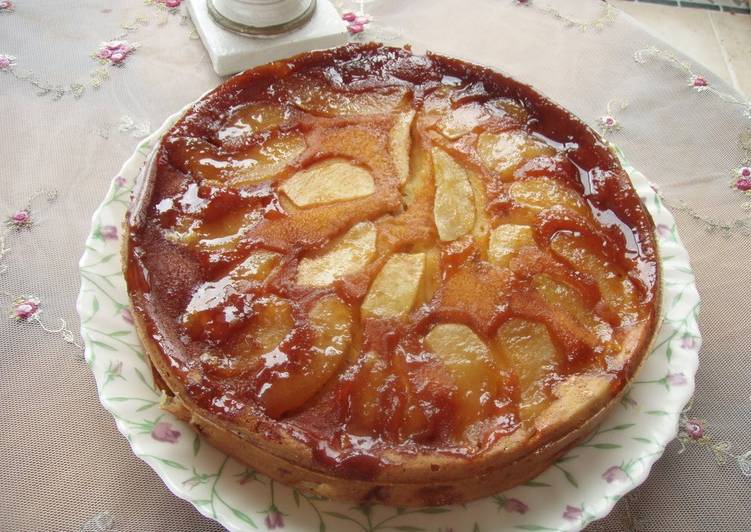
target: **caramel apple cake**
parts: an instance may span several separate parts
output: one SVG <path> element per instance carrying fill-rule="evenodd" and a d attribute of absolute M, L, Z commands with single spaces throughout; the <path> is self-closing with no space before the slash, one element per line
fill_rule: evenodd
<path fill-rule="evenodd" d="M 491 494 L 534 477 L 591 430 L 622 393 L 645 356 L 658 320 L 659 268 L 653 224 L 616 156 L 589 127 L 527 86 L 485 68 L 433 54 L 415 55 L 410 50 L 363 44 L 307 53 L 244 72 L 202 98 L 164 135 L 141 174 L 128 220 L 124 251 L 125 276 L 138 331 L 165 397 L 163 407 L 195 426 L 214 445 L 261 472 L 288 485 L 334 499 L 408 506 L 455 503 Z"/>

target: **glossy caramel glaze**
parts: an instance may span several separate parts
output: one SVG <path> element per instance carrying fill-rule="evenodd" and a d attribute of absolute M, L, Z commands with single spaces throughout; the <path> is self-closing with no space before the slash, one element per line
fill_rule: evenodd
<path fill-rule="evenodd" d="M 556 386 L 577 374 L 607 377 L 611 396 L 623 389 L 643 355 L 656 318 L 659 275 L 652 221 L 613 154 L 588 127 L 526 86 L 483 68 L 436 55 L 415 56 L 409 50 L 367 45 L 352 45 L 274 63 L 236 76 L 202 99 L 165 135 L 144 178 L 129 220 L 126 278 L 133 308 L 193 404 L 230 423 L 274 436 L 282 432 L 309 447 L 317 466 L 344 477 L 371 478 L 383 463 L 383 454 L 436 452 L 472 457 L 526 425 L 554 401 Z M 640 342 L 626 341 L 637 330 Z"/>

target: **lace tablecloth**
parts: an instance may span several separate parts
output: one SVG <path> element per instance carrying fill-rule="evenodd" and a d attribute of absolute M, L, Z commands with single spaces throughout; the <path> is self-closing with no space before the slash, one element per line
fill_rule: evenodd
<path fill-rule="evenodd" d="M 173 496 L 146 464 L 135 457 L 99 403 L 93 379 L 82 357 L 75 304 L 79 283 L 77 264 L 90 228 L 90 217 L 120 167 L 142 137 L 158 126 L 162 120 L 219 82 L 179 0 L 132 0 L 116 3 L 93 0 L 1 0 L 0 13 L 0 211 L 5 220 L 0 235 L 0 289 L 5 316 L 0 323 L 0 461 L 1 467 L 0 530 L 17 531 L 113 530 L 138 532 L 222 530 L 221 526 L 199 515 L 189 504 Z M 673 210 L 692 261 L 702 299 L 703 346 L 694 404 L 682 415 L 679 435 L 655 466 L 647 482 L 619 502 L 609 517 L 591 524 L 588 530 L 750 530 L 751 524 L 751 334 L 748 327 L 751 304 L 751 106 L 698 64 L 646 33 L 636 22 L 603 2 L 592 0 L 482 0 L 446 2 L 382 0 L 338 6 L 369 18 L 350 25 L 353 39 L 405 42 L 492 66 L 530 83 L 602 131 L 654 183 Z M 101 239 L 116 236 L 116 227 L 100 227 Z"/>

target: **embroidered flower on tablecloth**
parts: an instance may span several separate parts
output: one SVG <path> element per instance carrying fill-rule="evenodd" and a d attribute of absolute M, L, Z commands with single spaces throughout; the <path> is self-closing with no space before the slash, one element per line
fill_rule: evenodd
<path fill-rule="evenodd" d="M 698 92 L 702 92 L 708 89 L 710 85 L 707 79 L 703 75 L 697 74 L 692 74 L 689 80 L 689 85 L 693 88 Z"/>
<path fill-rule="evenodd" d="M 12 228 L 18 229 L 31 227 L 33 223 L 30 210 L 28 209 L 22 209 L 17 211 L 11 215 L 6 219 L 6 225 Z"/>
<path fill-rule="evenodd" d="M 684 421 L 682 429 L 691 439 L 696 440 L 701 439 L 704 435 L 705 430 L 704 427 L 704 421 L 700 419 L 695 418 L 691 418 Z"/>
<path fill-rule="evenodd" d="M 5 54 L 0 54 L 0 71 L 5 72 L 10 71 L 16 64 L 16 57 L 11 55 Z"/>
<path fill-rule="evenodd" d="M 168 422 L 160 422 L 156 423 L 151 433 L 152 438 L 158 441 L 172 443 L 176 443 L 181 434 L 179 431 L 173 429 L 171 424 Z"/>
<path fill-rule="evenodd" d="M 177 8 L 181 5 L 182 1 L 183 0 L 162 0 L 162 3 L 168 8 L 172 9 Z"/>
<path fill-rule="evenodd" d="M 8 0 L 0 0 L 0 13 L 9 13 L 13 11 L 14 9 L 14 5 L 12 1 Z"/>
<path fill-rule="evenodd" d="M 369 17 L 363 16 L 359 16 L 353 12 L 347 12 L 342 15 L 342 19 L 347 22 L 347 30 L 352 34 L 356 34 L 360 33 L 364 31 L 365 27 L 370 21 Z"/>
<path fill-rule="evenodd" d="M 135 52 L 137 44 L 122 40 L 115 40 L 101 43 L 100 48 L 96 53 L 95 56 L 101 64 L 108 64 L 114 66 L 122 66 L 125 62 L 128 56 Z"/>
<path fill-rule="evenodd" d="M 16 321 L 27 322 L 36 318 L 40 311 L 41 302 L 36 296 L 20 296 L 13 301 L 13 305 L 10 317 L 15 319 Z"/>
<path fill-rule="evenodd" d="M 738 168 L 734 172 L 734 176 L 735 180 L 733 186 L 737 189 L 750 195 L 751 195 L 751 166 L 744 165 Z"/>
<path fill-rule="evenodd" d="M 600 117 L 598 121 L 602 130 L 606 132 L 616 131 L 620 129 L 620 125 L 614 117 L 610 115 L 605 115 Z"/>

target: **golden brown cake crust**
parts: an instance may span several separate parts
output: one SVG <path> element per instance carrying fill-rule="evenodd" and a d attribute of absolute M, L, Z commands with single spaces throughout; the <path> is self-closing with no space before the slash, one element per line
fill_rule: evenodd
<path fill-rule="evenodd" d="M 586 436 L 621 395 L 646 355 L 659 316 L 660 272 L 652 221 L 615 157 L 594 132 L 530 88 L 484 68 L 435 55 L 413 56 L 410 51 L 367 44 L 305 54 L 239 74 L 203 98 L 165 135 L 143 170 L 127 225 L 122 259 L 138 333 L 166 393 L 164 408 L 191 423 L 217 447 L 281 482 L 330 498 L 410 506 L 460 502 L 488 495 L 535 477 L 569 447 Z"/>

